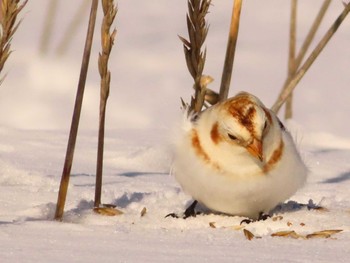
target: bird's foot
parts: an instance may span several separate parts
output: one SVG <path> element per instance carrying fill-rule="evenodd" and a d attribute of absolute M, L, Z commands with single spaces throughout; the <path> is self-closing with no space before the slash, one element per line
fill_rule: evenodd
<path fill-rule="evenodd" d="M 165 218 L 169 217 L 176 218 L 180 218 L 180 216 L 178 214 L 174 213 L 170 213 L 166 215 Z"/>
<path fill-rule="evenodd" d="M 255 222 L 256 220 L 249 218 L 245 218 L 247 219 L 243 219 L 240 223 L 240 225 L 245 224 L 249 224 Z"/>
<path fill-rule="evenodd" d="M 240 223 L 240 225 L 245 224 L 243 223 L 248 224 L 259 221 L 264 221 L 271 217 L 269 214 L 266 214 L 262 212 L 260 212 L 258 218 L 256 219 L 246 218 L 248 219 L 243 219 Z"/>
<path fill-rule="evenodd" d="M 263 213 L 262 211 L 260 214 L 259 212 L 259 216 L 257 221 L 264 221 L 268 219 L 269 218 L 271 218 L 271 215 Z"/>
<path fill-rule="evenodd" d="M 165 218 L 170 217 L 176 218 L 180 218 L 187 219 L 189 217 L 197 217 L 195 216 L 201 213 L 195 211 L 196 204 L 197 206 L 198 201 L 195 200 L 185 211 L 183 216 L 181 217 L 175 213 L 171 213 L 165 216 Z"/>
<path fill-rule="evenodd" d="M 195 208 L 198 202 L 197 200 L 193 200 L 195 201 L 185 210 L 184 215 L 184 219 L 188 218 L 189 217 L 196 217 L 197 214 L 200 214 L 198 213 L 196 213 Z"/>

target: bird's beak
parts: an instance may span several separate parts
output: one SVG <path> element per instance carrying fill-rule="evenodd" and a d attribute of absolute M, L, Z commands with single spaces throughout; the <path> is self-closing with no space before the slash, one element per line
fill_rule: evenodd
<path fill-rule="evenodd" d="M 256 158 L 257 158 L 261 161 L 263 161 L 264 157 L 263 156 L 263 150 L 262 143 L 261 141 L 257 139 L 253 139 L 252 143 L 247 146 L 247 149 L 250 154 Z"/>

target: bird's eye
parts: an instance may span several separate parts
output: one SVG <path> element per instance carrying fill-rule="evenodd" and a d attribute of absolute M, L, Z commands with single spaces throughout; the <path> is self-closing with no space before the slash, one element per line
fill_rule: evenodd
<path fill-rule="evenodd" d="M 286 129 L 282 122 L 278 119 L 278 122 L 280 127 L 282 131 L 286 131 Z"/>
<path fill-rule="evenodd" d="M 237 137 L 229 133 L 228 132 L 228 137 L 232 140 L 237 140 Z"/>

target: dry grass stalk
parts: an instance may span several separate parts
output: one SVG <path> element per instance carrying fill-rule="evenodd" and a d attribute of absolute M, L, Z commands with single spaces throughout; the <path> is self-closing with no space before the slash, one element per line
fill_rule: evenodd
<path fill-rule="evenodd" d="M 290 30 L 289 49 L 288 70 L 288 79 L 292 78 L 296 71 L 297 70 L 296 65 L 295 50 L 296 52 L 296 32 L 297 10 L 297 0 L 291 0 L 291 9 Z M 286 119 L 288 119 L 292 117 L 292 106 L 293 94 L 291 93 L 286 102 L 285 120 Z"/>
<path fill-rule="evenodd" d="M 282 90 L 284 90 L 288 84 L 290 80 L 295 74 L 300 65 L 304 58 L 308 50 L 321 23 L 330 4 L 331 0 L 325 0 L 322 5 L 309 31 L 303 43 L 297 56 L 293 60 L 289 62 L 289 67 L 293 62 L 293 66 L 289 68 L 288 76 L 283 86 Z M 285 119 L 292 118 L 292 104 L 293 92 L 289 97 L 286 102 L 286 106 Z M 296 23 L 296 4 L 293 3 L 296 0 L 292 0 L 292 6 L 291 25 L 291 34 L 293 30 L 292 27 L 295 26 L 293 23 Z M 293 37 L 291 35 L 290 39 L 292 42 Z"/>
<path fill-rule="evenodd" d="M 221 101 L 227 99 L 230 86 L 234 60 L 237 40 L 238 36 L 240 16 L 242 3 L 242 0 L 235 0 L 234 2 L 231 21 L 228 41 L 225 60 L 224 65 L 220 89 L 219 98 Z"/>
<path fill-rule="evenodd" d="M 71 169 L 73 160 L 76 141 L 79 123 L 86 80 L 92 45 L 94 31 L 97 11 L 98 4 L 98 0 L 92 0 L 91 7 L 88 29 L 85 44 L 80 74 L 75 103 L 71 126 L 67 148 L 63 171 L 58 195 L 58 199 L 56 208 L 55 217 L 56 220 L 62 220 L 67 193 L 69 182 Z"/>
<path fill-rule="evenodd" d="M 322 5 L 310 29 L 306 37 L 306 38 L 301 47 L 298 55 L 296 58 L 296 65 L 299 67 L 305 56 L 308 50 L 321 23 L 326 13 L 331 2 L 331 0 L 325 0 Z"/>
<path fill-rule="evenodd" d="M 200 85 L 204 83 L 202 77 L 206 56 L 206 49 L 202 52 L 202 47 L 205 41 L 208 31 L 209 27 L 205 19 L 208 12 L 211 0 L 188 0 L 188 4 L 187 25 L 188 30 L 189 40 L 187 40 L 179 35 L 179 37 L 183 44 L 187 67 L 194 81 L 195 96 L 191 98 L 191 102 L 190 109 L 196 112 L 200 112 L 204 104 L 206 92 L 206 86 Z"/>
<path fill-rule="evenodd" d="M 350 11 L 350 3 L 347 4 L 344 4 L 344 9 L 342 12 L 319 42 L 312 52 L 303 64 L 297 71 L 292 78 L 288 80 L 286 84 L 284 89 L 283 89 L 274 105 L 272 107 L 273 112 L 278 112 L 296 86 L 319 55 L 342 23 Z"/>
<path fill-rule="evenodd" d="M 100 90 L 100 103 L 99 126 L 98 144 L 97 163 L 96 177 L 95 200 L 95 207 L 99 207 L 101 203 L 102 178 L 103 168 L 104 137 L 105 123 L 106 107 L 107 101 L 109 94 L 110 86 L 111 74 L 108 68 L 108 63 L 110 55 L 114 41 L 116 33 L 115 29 L 110 33 L 111 26 L 117 13 L 117 8 L 114 4 L 114 0 L 102 0 L 102 4 L 104 15 L 101 28 L 101 41 L 102 51 L 99 55 L 98 63 L 99 71 L 101 77 Z"/>
<path fill-rule="evenodd" d="M 83 1 L 77 10 L 72 20 L 69 24 L 66 30 L 62 39 L 57 48 L 56 53 L 61 56 L 64 55 L 72 41 L 73 37 L 75 36 L 77 31 L 79 27 L 82 23 L 85 17 L 89 7 L 90 1 L 88 0 L 83 0 Z"/>
<path fill-rule="evenodd" d="M 11 53 L 11 41 L 21 22 L 21 21 L 16 23 L 17 17 L 26 4 L 27 0 L 20 4 L 20 0 L 2 0 L 1 3 L 1 11 L 0 11 L 2 15 L 0 23 L 1 24 L 0 39 L 0 71 L 1 73 L 7 60 Z M 1 78 L 0 83 L 4 80 Z"/>
<path fill-rule="evenodd" d="M 52 30 L 54 23 L 55 17 L 57 12 L 58 0 L 51 0 L 48 5 L 48 8 L 44 24 L 44 28 L 41 37 L 40 43 L 40 47 L 39 49 L 42 54 L 46 54 L 48 49 L 52 34 Z"/>

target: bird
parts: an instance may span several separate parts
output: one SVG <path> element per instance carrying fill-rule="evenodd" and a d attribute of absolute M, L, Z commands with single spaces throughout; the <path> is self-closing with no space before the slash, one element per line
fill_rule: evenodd
<path fill-rule="evenodd" d="M 197 202 L 215 212 L 258 220 L 264 214 L 268 214 L 272 209 L 292 196 L 306 181 L 308 170 L 301 156 L 291 135 L 273 111 L 269 109 L 255 96 L 246 92 L 239 92 L 237 95 L 214 105 L 198 113 L 185 113 L 183 122 L 178 131 L 174 144 L 173 173 L 181 188 L 195 200 L 185 213 L 185 217 L 193 213 Z"/>

